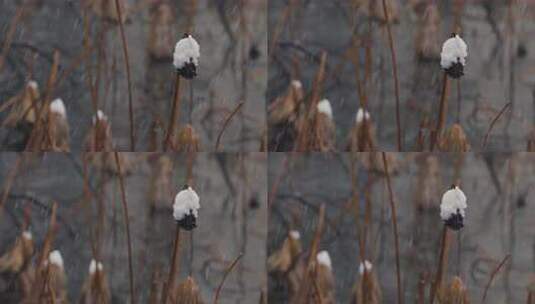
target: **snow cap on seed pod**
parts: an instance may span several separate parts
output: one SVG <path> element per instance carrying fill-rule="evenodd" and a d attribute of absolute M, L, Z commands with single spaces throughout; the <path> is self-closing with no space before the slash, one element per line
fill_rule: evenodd
<path fill-rule="evenodd" d="M 195 191 L 191 187 L 186 184 L 180 192 L 176 195 L 175 200 L 173 207 L 173 215 L 175 219 L 182 228 L 189 231 L 193 229 L 197 226 L 198 211 L 200 207 L 199 201 L 199 197 Z"/>
<path fill-rule="evenodd" d="M 328 268 L 332 268 L 331 258 L 330 257 L 329 253 L 325 250 L 321 251 L 317 254 L 317 260 L 320 265 L 323 265 L 327 267 Z"/>
<path fill-rule="evenodd" d="M 292 239 L 297 240 L 301 239 L 300 238 L 300 234 L 299 231 L 295 230 L 291 230 L 289 233 L 289 235 Z"/>
<path fill-rule="evenodd" d="M 373 267 L 372 263 L 367 260 L 364 260 L 366 261 L 360 263 L 359 268 L 359 274 L 362 275 L 363 275 L 365 271 L 368 272 L 370 272 L 371 271 Z"/>
<path fill-rule="evenodd" d="M 458 186 L 453 185 L 450 189 L 443 194 L 441 203 L 440 208 L 440 215 L 446 226 L 454 230 L 459 230 L 464 227 L 463 221 L 465 216 L 465 210 L 467 207 L 467 199 L 464 193 Z"/>
<path fill-rule="evenodd" d="M 99 109 L 96 116 L 94 114 L 92 120 L 93 124 L 95 124 L 97 119 L 100 121 L 107 121 L 108 119 L 108 117 Z"/>
<path fill-rule="evenodd" d="M 49 260 L 50 264 L 52 264 L 57 266 L 61 268 L 63 268 L 64 265 L 62 256 L 59 250 L 55 250 L 51 252 L 50 252 L 48 260 Z"/>
<path fill-rule="evenodd" d="M 463 39 L 457 34 L 453 33 L 451 38 L 445 41 L 442 47 L 441 56 L 441 66 L 450 77 L 455 78 L 459 78 L 464 75 L 464 67 L 466 63 L 466 58 L 468 55 L 467 49 L 467 45 Z"/>
<path fill-rule="evenodd" d="M 359 108 L 356 114 L 355 118 L 355 122 L 358 124 L 364 121 L 364 119 L 368 120 L 370 119 L 370 115 L 368 111 L 366 111 L 361 108 Z"/>
<path fill-rule="evenodd" d="M 318 103 L 317 108 L 318 112 L 324 114 L 331 119 L 332 119 L 333 116 L 332 109 L 331 105 L 328 99 L 323 99 Z"/>
<path fill-rule="evenodd" d="M 58 98 L 51 102 L 50 107 L 50 111 L 54 113 L 56 113 L 64 117 L 66 117 L 66 109 L 62 99 Z"/>
<path fill-rule="evenodd" d="M 28 240 L 32 240 L 33 238 L 31 231 L 27 230 L 29 231 L 24 231 L 22 234 L 23 238 L 27 239 Z"/>
<path fill-rule="evenodd" d="M 98 269 L 98 271 L 102 271 L 103 269 L 103 264 L 100 262 L 95 261 L 97 260 L 92 259 L 90 263 L 89 269 L 89 273 L 92 274 L 94 274 Z"/>
<path fill-rule="evenodd" d="M 198 43 L 191 35 L 185 34 L 183 38 L 177 42 L 175 48 L 173 56 L 173 63 L 178 72 L 181 76 L 185 78 L 190 79 L 194 78 L 197 74 L 197 70 L 198 62 L 200 55 L 200 47 Z"/>

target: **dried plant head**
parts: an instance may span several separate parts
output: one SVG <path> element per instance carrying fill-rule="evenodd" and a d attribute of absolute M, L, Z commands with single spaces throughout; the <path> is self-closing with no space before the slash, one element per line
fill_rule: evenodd
<path fill-rule="evenodd" d="M 300 236 L 297 231 L 290 231 L 290 232 L 284 241 L 281 247 L 270 255 L 267 262 L 268 273 L 287 273 L 300 255 L 302 251 L 302 246 Z"/>
<path fill-rule="evenodd" d="M 334 151 L 335 147 L 336 129 L 333 121 L 332 114 L 328 114 L 319 110 L 317 110 L 312 126 L 311 131 L 311 136 L 308 150 L 311 151 L 327 152 Z"/>
<path fill-rule="evenodd" d="M 356 116 L 352 129 L 350 130 L 348 143 L 346 147 L 346 151 L 357 151 L 361 152 L 374 151 L 377 145 L 376 140 L 376 135 L 375 128 L 371 120 L 368 112 L 361 109 L 359 109 Z"/>
<path fill-rule="evenodd" d="M 461 125 L 457 123 L 448 128 L 440 138 L 439 149 L 444 152 L 466 152 L 470 151 L 470 145 L 468 141 L 467 137 Z"/>
<path fill-rule="evenodd" d="M 367 16 L 375 19 L 381 23 L 386 23 L 386 20 L 384 12 L 383 3 L 381 0 L 360 0 L 361 4 L 359 6 L 360 11 Z M 400 7 L 399 0 L 386 0 L 386 6 L 388 14 L 388 18 L 390 23 L 398 23 L 399 21 Z"/>
<path fill-rule="evenodd" d="M 116 6 L 115 0 L 85 0 L 85 5 L 89 8 L 99 17 L 107 20 L 113 22 L 119 22 L 119 15 L 117 11 Z M 130 8 L 127 0 L 118 0 L 121 12 L 122 22 L 124 23 L 128 20 L 129 16 L 129 12 Z"/>
<path fill-rule="evenodd" d="M 440 59 L 441 46 L 439 38 L 440 36 L 440 14 L 436 4 L 429 4 L 425 10 L 419 22 L 418 30 L 415 42 L 417 56 L 422 60 L 436 60 Z"/>
<path fill-rule="evenodd" d="M 174 23 L 175 19 L 173 9 L 168 2 L 160 2 L 151 10 L 148 47 L 148 52 L 152 59 L 159 60 L 165 60 L 173 57 L 173 50 L 175 42 L 176 34 Z"/>
<path fill-rule="evenodd" d="M 194 279 L 190 275 L 185 280 L 178 285 L 175 290 L 173 295 L 171 295 L 171 299 L 173 299 L 172 303 L 181 304 L 200 304 L 204 303 L 201 296 L 200 290 L 197 284 Z"/>
<path fill-rule="evenodd" d="M 188 124 L 179 129 L 175 136 L 175 143 L 171 146 L 173 146 L 174 151 L 183 152 L 198 152 L 200 149 L 200 142 L 199 137 L 195 131 L 192 125 Z"/>
<path fill-rule="evenodd" d="M 288 123 L 294 123 L 298 115 L 299 104 L 300 104 L 304 97 L 304 93 L 301 81 L 296 80 L 292 80 L 286 92 L 283 96 L 278 97 L 269 105 L 268 112 L 268 120 L 269 124 L 274 125 Z"/>
<path fill-rule="evenodd" d="M 336 287 L 334 277 L 330 263 L 321 263 L 318 258 L 315 264 L 315 281 L 318 287 L 315 293 L 316 294 L 316 303 L 327 304 L 335 304 L 336 302 L 335 291 Z M 317 298 L 321 297 L 321 299 L 317 299 Z M 318 295 L 317 293 L 321 293 Z"/>
<path fill-rule="evenodd" d="M 42 296 L 41 300 L 45 303 L 57 303 L 64 304 L 68 303 L 67 286 L 67 279 L 65 271 L 63 267 L 52 262 L 46 264 L 48 265 L 41 267 L 40 271 L 44 274 L 45 278 L 45 287 Z"/>
<path fill-rule="evenodd" d="M 350 304 L 377 304 L 382 303 L 382 293 L 380 285 L 376 274 L 375 269 L 365 269 L 367 270 L 359 272 L 359 276 L 353 287 L 351 299 Z"/>
<path fill-rule="evenodd" d="M 450 284 L 441 288 L 438 293 L 438 298 L 441 304 L 468 304 L 470 303 L 467 290 L 462 281 L 457 275 L 451 280 Z"/>
<path fill-rule="evenodd" d="M 94 118 L 90 129 L 84 141 L 85 151 L 90 152 L 111 152 L 114 150 L 113 145 L 113 140 L 111 128 L 111 125 L 106 116 L 98 109 L 98 119 Z"/>
<path fill-rule="evenodd" d="M 293 304 L 294 303 L 301 303 L 299 297 L 299 291 L 301 287 L 302 282 L 307 269 L 307 259 L 305 255 L 301 254 L 297 259 L 294 264 L 289 270 L 287 274 L 288 289 L 289 299 L 289 303 Z"/>
<path fill-rule="evenodd" d="M 79 304 L 89 304 L 96 303 L 107 304 L 111 303 L 111 295 L 106 275 L 104 271 L 101 263 L 93 260 L 91 262 L 89 274 L 84 283 L 82 289 Z"/>
<path fill-rule="evenodd" d="M 45 151 L 66 152 L 70 152 L 69 141 L 69 127 L 66 110 L 62 100 L 58 98 L 50 103 L 48 115 L 47 126 L 40 131 L 39 137 L 41 140 L 40 150 Z"/>
<path fill-rule="evenodd" d="M 438 207 L 436 198 L 440 196 L 442 189 L 442 183 L 439 158 L 435 155 L 431 154 L 423 154 L 425 155 L 420 155 L 418 163 L 418 169 L 416 185 L 419 190 L 415 192 L 414 203 L 417 211 L 429 210 Z"/>
<path fill-rule="evenodd" d="M 19 273 L 26 266 L 27 266 L 34 252 L 34 244 L 32 234 L 28 231 L 24 231 L 15 241 L 14 245 L 5 253 L 0 257 L 0 274 L 5 273 L 13 273 L 11 274 Z"/>
<path fill-rule="evenodd" d="M 34 124 L 36 119 L 36 108 L 38 104 L 40 97 L 38 86 L 35 81 L 29 81 L 26 85 L 23 90 L 13 97 L 5 103 L 13 103 L 12 107 L 10 112 L 2 124 L 4 126 L 13 128 L 22 123 Z M 35 103 L 36 107 L 33 106 Z"/>
<path fill-rule="evenodd" d="M 151 210 L 162 208 L 168 209 L 170 207 L 169 202 L 172 197 L 172 176 L 174 165 L 172 159 L 167 155 L 161 155 L 157 160 L 155 165 L 153 166 L 152 175 L 149 193 L 149 199 L 151 207 Z"/>

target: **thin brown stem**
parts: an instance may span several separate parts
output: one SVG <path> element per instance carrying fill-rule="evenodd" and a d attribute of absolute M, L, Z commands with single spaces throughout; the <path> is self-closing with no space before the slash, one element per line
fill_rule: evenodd
<path fill-rule="evenodd" d="M 396 115 L 397 137 L 397 141 L 398 151 L 403 151 L 402 142 L 402 136 L 400 116 L 400 107 L 399 88 L 399 84 L 397 68 L 396 52 L 395 51 L 393 38 L 390 24 L 388 12 L 386 4 L 386 0 L 382 0 L 383 7 L 383 11 L 385 16 L 387 30 L 390 50 L 391 52 L 393 71 L 394 83 L 394 87 L 396 102 Z"/>
<path fill-rule="evenodd" d="M 439 107 L 439 111 L 437 123 L 435 130 L 432 131 L 431 137 L 431 141 L 430 150 L 433 151 L 436 143 L 439 139 L 441 131 L 443 128 L 445 123 L 447 110 L 447 99 L 448 87 L 449 83 L 447 74 L 444 73 L 443 83 L 441 97 Z"/>
<path fill-rule="evenodd" d="M 181 77 L 177 72 L 176 75 L 175 88 L 172 107 L 170 119 L 166 136 L 163 146 L 165 152 L 168 148 L 170 146 L 173 139 L 176 126 L 176 122 L 179 116 L 180 108 L 180 81 Z"/>
<path fill-rule="evenodd" d="M 494 279 L 496 275 L 505 264 L 511 256 L 510 254 L 509 254 L 504 257 L 504 258 L 494 271 L 492 273 L 485 287 L 481 302 L 482 304 L 486 302 L 485 301 L 487 294 L 488 290 Z"/>
<path fill-rule="evenodd" d="M 177 270 L 177 267 L 179 264 L 180 253 L 179 255 L 180 247 L 180 232 L 181 230 L 179 225 L 177 224 L 176 232 L 175 236 L 173 253 L 171 262 L 171 266 L 168 278 L 167 283 L 164 289 L 164 293 L 162 299 L 162 303 L 167 303 L 167 301 L 173 288 L 174 288 Z"/>
<path fill-rule="evenodd" d="M 124 29 L 122 14 L 119 2 L 119 0 L 115 0 L 115 4 L 118 16 L 118 20 L 123 49 L 125 65 L 126 70 L 127 78 L 129 109 L 130 136 L 130 150 L 131 152 L 135 151 L 135 145 L 134 122 L 132 93 L 131 80 L 131 75 L 129 61 L 128 49 L 125 36 Z"/>
<path fill-rule="evenodd" d="M 386 177 L 390 203 L 392 215 L 392 222 L 394 235 L 395 245 L 396 267 L 397 292 L 398 294 L 398 303 L 403 304 L 401 283 L 400 266 L 399 245 L 399 241 L 397 223 L 396 209 L 394 201 L 393 194 L 387 160 L 385 152 L 382 152 L 382 156 L 383 160 Z"/>
<path fill-rule="evenodd" d="M 302 279 L 301 284 L 298 291 L 298 300 L 297 304 L 304 304 L 308 302 L 310 283 L 315 266 L 315 262 L 318 250 L 319 245 L 323 231 L 325 220 L 325 204 L 322 204 L 319 211 L 319 216 L 313 241 L 312 242 L 307 263 L 306 265 L 305 274 Z"/>
<path fill-rule="evenodd" d="M 221 136 L 222 138 L 223 133 L 227 127 L 231 120 L 235 115 L 241 108 L 245 102 L 241 101 L 225 120 L 223 126 L 220 131 L 217 137 L 215 149 L 216 152 L 219 151 Z"/>
<path fill-rule="evenodd" d="M 125 190 L 123 173 L 122 173 L 120 161 L 118 152 L 116 150 L 114 153 L 120 184 L 121 195 L 124 217 L 125 227 L 127 236 L 128 254 L 129 277 L 130 289 L 130 298 L 131 296 L 130 302 L 135 303 L 134 277 L 133 274 L 132 251 L 132 246 L 130 234 L 129 221 L 128 209 Z"/>
<path fill-rule="evenodd" d="M 0 72 L 4 65 L 6 56 L 9 52 L 17 26 L 23 19 L 25 14 L 26 7 L 26 2 L 22 2 L 22 3 L 17 10 L 10 24 L 6 34 L 6 37 L 3 44 L 2 51 L 0 54 Z"/>
<path fill-rule="evenodd" d="M 442 278 L 443 274 L 446 270 L 448 257 L 449 242 L 448 233 L 448 229 L 444 224 L 442 235 L 441 247 L 438 268 L 436 273 L 434 282 L 432 284 L 430 296 L 430 304 L 433 304 L 436 296 L 437 291 L 440 287 L 442 283 Z"/>
<path fill-rule="evenodd" d="M 218 302 L 219 296 L 222 289 L 224 283 L 226 279 L 230 273 L 237 264 L 239 260 L 243 257 L 243 253 L 240 253 L 226 270 L 224 275 L 219 285 L 218 286 L 214 297 L 213 304 L 217 304 Z"/>
<path fill-rule="evenodd" d="M 486 147 L 489 136 L 495 124 L 498 120 L 503 114 L 512 104 L 512 102 L 510 102 L 506 104 L 492 121 L 485 135 L 482 143 L 482 147 L 483 149 Z"/>

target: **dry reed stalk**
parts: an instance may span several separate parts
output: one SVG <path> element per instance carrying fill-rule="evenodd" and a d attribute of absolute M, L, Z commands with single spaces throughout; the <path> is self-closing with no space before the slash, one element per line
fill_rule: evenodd
<path fill-rule="evenodd" d="M 306 263 L 304 275 L 301 281 L 297 295 L 297 304 L 307 304 L 308 299 L 310 291 L 310 280 L 314 277 L 313 275 L 315 270 L 316 258 L 320 241 L 323 231 L 325 220 L 325 206 L 326 205 L 322 204 L 319 211 L 319 217 L 318 222 L 313 240 L 311 246 L 308 259 Z"/>
<path fill-rule="evenodd" d="M 10 50 L 13 39 L 15 33 L 19 23 L 22 21 L 25 16 L 26 10 L 26 2 L 22 2 L 18 8 L 12 20 L 6 33 L 6 37 L 3 44 L 2 51 L 0 54 L 0 72 L 2 71 L 5 61 L 5 59 Z"/>
<path fill-rule="evenodd" d="M 244 102 L 242 100 L 236 107 L 229 115 L 225 120 L 223 125 L 221 129 L 218 134 L 216 142 L 215 149 L 216 152 L 219 151 L 220 143 L 221 138 L 228 125 L 232 119 L 238 112 L 242 107 L 244 104 Z"/>
<path fill-rule="evenodd" d="M 444 71 L 444 76 L 443 81 L 441 97 L 439 107 L 439 111 L 437 123 L 435 130 L 432 131 L 431 136 L 430 151 L 434 151 L 433 150 L 440 136 L 440 133 L 444 126 L 446 118 L 447 110 L 447 98 L 449 85 L 448 76 Z"/>
<path fill-rule="evenodd" d="M 494 269 L 489 278 L 489 280 L 486 285 L 484 291 L 481 302 L 482 304 L 486 302 L 485 301 L 488 290 L 490 287 L 495 277 L 500 270 L 505 264 L 511 256 L 510 254 L 507 254 L 497 267 Z"/>
<path fill-rule="evenodd" d="M 294 151 L 307 151 L 310 144 L 311 144 L 312 126 L 314 126 L 318 113 L 317 108 L 323 89 L 323 84 L 325 76 L 327 54 L 324 50 L 321 54 L 319 67 L 313 83 L 312 90 L 310 97 L 310 102 L 307 109 L 304 114 L 304 116 L 298 124 L 297 131 L 297 137 L 294 148 Z"/>
<path fill-rule="evenodd" d="M 26 144 L 25 151 L 32 150 L 41 150 L 42 145 L 47 146 L 47 139 L 49 139 L 48 129 L 48 125 L 47 121 L 50 113 L 49 110 L 50 98 L 51 100 L 53 88 L 56 84 L 56 80 L 59 67 L 60 54 L 56 49 L 54 53 L 52 66 L 49 75 L 47 82 L 46 90 L 45 90 L 41 107 L 36 118 L 36 120 Z"/>
<path fill-rule="evenodd" d="M 400 109 L 399 88 L 399 84 L 397 68 L 396 52 L 395 51 L 393 38 L 389 18 L 388 11 L 386 3 L 386 0 L 382 0 L 383 5 L 383 9 L 387 30 L 390 50 L 391 52 L 393 71 L 394 82 L 394 86 L 396 102 L 396 115 L 397 137 L 397 141 L 398 151 L 403 151 L 402 140 L 402 136 L 400 116 Z"/>
<path fill-rule="evenodd" d="M 36 260 L 37 261 L 37 265 L 35 273 L 35 279 L 32 285 L 32 289 L 30 295 L 30 303 L 38 303 L 41 298 L 40 296 L 42 292 L 46 285 L 47 272 L 46 269 L 43 269 L 45 261 L 48 259 L 49 253 L 51 249 L 55 233 L 56 227 L 57 207 L 57 203 L 53 201 L 50 220 L 48 229 L 43 243 L 41 251 Z"/>
<path fill-rule="evenodd" d="M 121 39 L 123 48 L 124 60 L 127 77 L 128 95 L 129 116 L 130 128 L 130 150 L 131 152 L 135 151 L 135 141 L 134 126 L 133 103 L 132 97 L 131 76 L 128 51 L 124 29 L 124 24 L 123 26 L 124 21 L 122 17 L 121 6 L 119 0 L 115 0 L 115 4 L 117 13 Z"/>
<path fill-rule="evenodd" d="M 508 108 L 512 106 L 512 102 L 509 102 L 503 107 L 497 115 L 491 122 L 484 137 L 482 144 L 482 149 L 484 149 L 486 147 L 489 135 L 493 128 L 495 124 L 498 120 L 504 113 Z"/>
<path fill-rule="evenodd" d="M 288 4 L 284 10 L 279 21 L 276 24 L 274 31 L 272 35 L 270 35 L 271 39 L 271 43 L 269 46 L 269 55 L 268 62 L 270 62 L 276 52 L 275 53 L 275 48 L 278 41 L 280 35 L 287 21 L 291 15 L 293 8 L 299 0 L 290 0 Z"/>
<path fill-rule="evenodd" d="M 181 77 L 177 71 L 176 76 L 174 94 L 172 107 L 170 119 L 166 136 L 165 140 L 163 144 L 164 152 L 172 145 L 172 139 L 174 138 L 174 134 L 176 126 L 176 121 L 179 117 L 180 113 L 180 83 Z"/>
<path fill-rule="evenodd" d="M 218 302 L 219 296 L 222 289 L 224 283 L 226 279 L 230 273 L 237 264 L 239 260 L 243 257 L 244 253 L 240 253 L 234 260 L 225 272 L 223 277 L 219 285 L 218 286 L 214 297 L 213 304 L 217 304 Z"/>
<path fill-rule="evenodd" d="M 440 255 L 438 268 L 436 273 L 434 282 L 432 282 L 430 297 L 430 304 L 433 304 L 438 290 L 441 288 L 443 274 L 446 272 L 448 256 L 449 242 L 449 236 L 448 232 L 449 232 L 448 228 L 444 224 L 442 235 Z"/>
<path fill-rule="evenodd" d="M 177 222 L 176 227 L 176 231 L 175 236 L 173 253 L 171 262 L 171 266 L 166 286 L 164 288 L 162 299 L 162 303 L 167 304 L 171 293 L 174 289 L 176 274 L 176 272 L 180 272 L 177 270 L 177 266 L 179 266 L 180 250 L 180 234 L 181 230 L 179 225 Z"/>
<path fill-rule="evenodd" d="M 132 246 L 130 234 L 129 220 L 129 216 L 125 190 L 123 173 L 121 167 L 118 151 L 115 151 L 114 154 L 115 161 L 120 184 L 121 198 L 123 210 L 124 220 L 125 227 L 127 235 L 128 255 L 129 278 L 130 292 L 130 302 L 134 303 L 136 302 L 134 286 L 133 263 L 132 262 Z"/>
<path fill-rule="evenodd" d="M 393 194 L 388 166 L 388 162 L 386 157 L 386 153 L 382 151 L 382 156 L 387 183 L 390 204 L 391 208 L 392 216 L 392 221 L 393 229 L 395 244 L 396 268 L 397 293 L 398 297 L 398 303 L 401 304 L 403 303 L 401 282 L 400 265 L 399 246 L 399 242 L 397 222 L 396 208 L 395 206 Z"/>
<path fill-rule="evenodd" d="M 13 166 L 7 175 L 5 181 L 0 202 L 0 218 L 3 211 L 4 206 L 7 201 L 9 194 L 15 178 L 24 158 L 24 154 L 20 154 L 17 158 Z"/>

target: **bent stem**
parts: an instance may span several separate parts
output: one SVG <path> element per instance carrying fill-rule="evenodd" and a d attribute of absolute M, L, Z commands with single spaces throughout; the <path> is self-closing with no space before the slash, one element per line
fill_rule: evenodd
<path fill-rule="evenodd" d="M 164 143 L 164 151 L 167 151 L 173 137 L 174 137 L 174 133 L 176 125 L 176 121 L 179 115 L 180 106 L 180 75 L 176 72 L 176 77 L 174 94 L 171 115 L 166 136 Z"/>
<path fill-rule="evenodd" d="M 397 145 L 398 151 L 402 151 L 403 147 L 402 146 L 402 137 L 400 115 L 400 106 L 399 89 L 399 85 L 397 67 L 396 53 L 395 52 L 393 38 L 391 29 L 389 19 L 388 13 L 386 5 L 386 0 L 382 0 L 383 7 L 383 11 L 385 16 L 387 30 L 389 41 L 389 45 L 391 53 L 393 70 L 394 83 L 394 87 L 396 102 L 396 115 L 397 137 Z"/>
<path fill-rule="evenodd" d="M 120 187 L 122 202 L 124 218 L 125 227 L 127 236 L 128 254 L 129 275 L 130 293 L 130 298 L 131 296 L 130 302 L 135 304 L 135 299 L 134 282 L 133 275 L 132 252 L 132 246 L 130 234 L 128 209 L 126 198 L 126 194 L 124 184 L 124 180 L 119 159 L 118 151 L 115 151 L 114 154 L 116 164 L 120 183 Z"/>
<path fill-rule="evenodd" d="M 447 74 L 444 73 L 443 83 L 441 97 L 439 107 L 439 114 L 436 127 L 434 131 L 432 131 L 431 140 L 430 150 L 433 151 L 436 143 L 439 139 L 441 131 L 443 128 L 445 123 L 447 110 L 447 99 L 448 87 L 449 83 Z"/>
<path fill-rule="evenodd" d="M 135 151 L 135 141 L 134 126 L 133 103 L 132 98 L 131 77 L 128 50 L 124 30 L 122 14 L 119 2 L 119 0 L 115 0 L 115 4 L 118 16 L 119 26 L 123 49 L 125 65 L 126 70 L 128 91 L 129 105 L 128 103 L 129 109 L 130 137 L 130 151 Z"/>
<path fill-rule="evenodd" d="M 174 246 L 172 259 L 171 264 L 171 268 L 170 270 L 168 279 L 167 284 L 165 287 L 164 292 L 162 299 L 162 303 L 167 303 L 167 300 L 169 297 L 170 292 L 175 284 L 175 281 L 177 269 L 176 269 L 179 264 L 180 231 L 181 231 L 180 227 L 177 223 L 177 228 L 175 236 Z"/>
<path fill-rule="evenodd" d="M 240 253 L 235 259 L 232 263 L 228 268 L 225 273 L 216 291 L 214 298 L 213 304 L 217 304 L 218 303 L 219 295 L 225 281 L 229 274 L 237 264 L 240 259 L 242 258 L 243 254 L 244 253 Z"/>
<path fill-rule="evenodd" d="M 442 239 L 441 244 L 442 242 L 438 267 L 437 271 L 434 282 L 433 281 L 430 297 L 430 304 L 433 304 L 436 296 L 437 290 L 441 287 L 443 273 L 446 272 L 447 262 L 448 258 L 449 240 L 448 229 L 444 224 L 443 228 Z"/>
<path fill-rule="evenodd" d="M 244 104 L 244 103 L 242 100 L 237 106 L 230 114 L 225 120 L 223 126 L 220 131 L 217 137 L 215 149 L 216 153 L 218 151 L 220 146 L 220 142 L 221 138 L 229 123 L 235 115 L 241 108 Z"/>
<path fill-rule="evenodd" d="M 386 177 L 390 203 L 392 215 L 392 221 L 393 229 L 395 244 L 396 268 L 397 291 L 398 293 L 398 303 L 401 304 L 402 302 L 401 278 L 400 273 L 400 266 L 399 245 L 398 230 L 397 226 L 396 209 L 394 202 L 393 194 L 390 177 L 388 169 L 388 163 L 386 157 L 386 153 L 382 151 L 382 156 Z"/>

